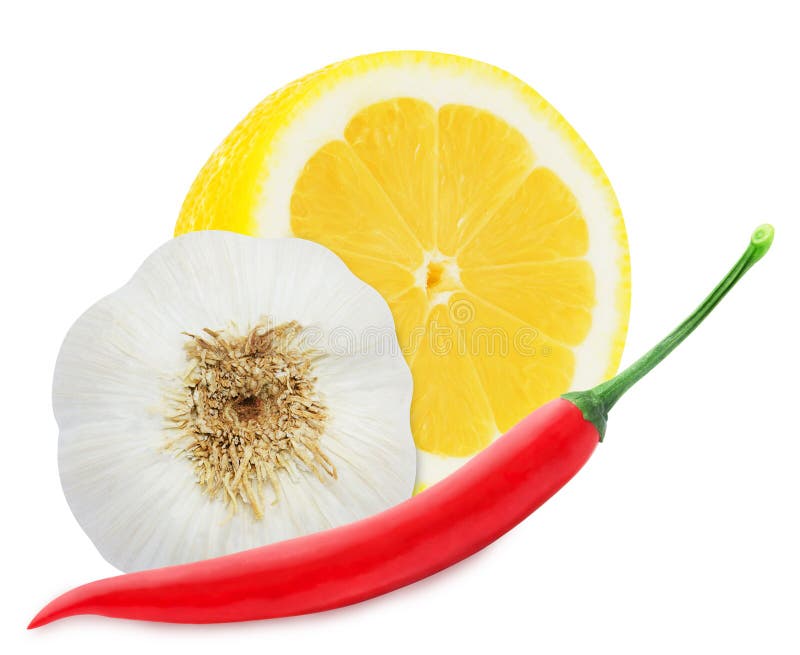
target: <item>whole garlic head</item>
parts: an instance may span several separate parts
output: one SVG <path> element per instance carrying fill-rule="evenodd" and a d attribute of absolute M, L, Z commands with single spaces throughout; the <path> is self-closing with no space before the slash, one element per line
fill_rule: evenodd
<path fill-rule="evenodd" d="M 53 405 L 59 428 L 59 466 L 64 493 L 79 523 L 108 561 L 124 572 L 206 559 L 341 525 L 374 514 L 411 496 L 415 475 L 415 449 L 410 430 L 411 375 L 398 346 L 391 311 L 377 292 L 354 276 L 337 256 L 319 244 L 299 239 L 260 239 L 223 231 L 199 231 L 170 240 L 149 257 L 127 285 L 95 304 L 71 327 L 59 354 L 54 378 Z"/>

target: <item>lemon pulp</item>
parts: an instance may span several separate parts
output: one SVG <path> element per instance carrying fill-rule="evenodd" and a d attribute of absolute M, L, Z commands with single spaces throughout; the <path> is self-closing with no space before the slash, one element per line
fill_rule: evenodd
<path fill-rule="evenodd" d="M 601 363 L 579 381 L 591 385 L 614 373 L 619 362 L 627 324 L 629 285 L 626 242 L 619 209 L 602 170 L 572 129 L 533 90 L 499 70 L 469 60 L 428 53 L 385 53 L 347 61 L 307 77 L 265 100 L 234 132 L 207 164 L 186 200 L 176 232 L 205 228 L 230 229 L 251 234 L 287 234 L 319 242 L 337 253 L 355 273 L 381 293 L 393 312 L 398 338 L 415 380 L 410 424 L 423 461 L 462 463 L 538 406 L 571 388 L 579 366 L 596 357 Z M 446 89 L 453 75 L 452 103 L 446 94 L 422 81 L 417 95 L 406 82 L 385 81 L 399 70 L 408 77 L 421 68 Z M 511 101 L 481 103 L 483 92 L 503 94 L 512 86 L 522 108 L 506 109 Z M 538 143 L 521 110 L 541 120 L 549 130 Z M 432 465 L 417 483 L 429 485 L 453 467 Z M 399 93 L 382 99 L 371 83 Z M 554 155 L 554 139 L 568 144 Z M 465 85 L 478 87 L 481 93 L 464 92 Z"/>

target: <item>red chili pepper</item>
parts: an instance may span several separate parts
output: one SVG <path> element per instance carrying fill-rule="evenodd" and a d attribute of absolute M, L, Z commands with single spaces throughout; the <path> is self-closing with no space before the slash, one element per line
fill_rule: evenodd
<path fill-rule="evenodd" d="M 210 560 L 123 575 L 83 585 L 53 600 L 32 620 L 29 629 L 72 615 L 93 614 L 122 618 L 181 623 L 230 622 L 290 616 L 331 609 L 362 601 L 420 580 L 477 552 L 514 527 L 555 493 L 583 466 L 604 434 L 608 411 L 625 391 L 664 358 L 703 320 L 741 276 L 769 250 L 773 236 L 773 228 L 767 224 L 755 230 L 745 254 L 696 311 L 664 340 L 618 376 L 588 391 L 568 393 L 538 409 L 452 475 L 412 499 L 372 517 L 338 528 Z"/>

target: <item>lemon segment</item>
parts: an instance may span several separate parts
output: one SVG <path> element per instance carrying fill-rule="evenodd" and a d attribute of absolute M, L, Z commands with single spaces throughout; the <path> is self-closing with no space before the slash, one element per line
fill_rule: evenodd
<path fill-rule="evenodd" d="M 381 289 L 383 297 L 390 303 L 398 297 L 408 292 L 417 285 L 417 279 L 415 275 L 410 269 L 383 259 L 372 257 L 351 252 L 347 252 L 344 256 L 351 271 L 377 289 Z M 339 250 L 342 258 L 344 250 Z"/>
<path fill-rule="evenodd" d="M 409 360 L 414 380 L 414 393 L 412 397 L 411 426 L 417 447 L 434 454 L 461 457 L 472 455 L 488 445 L 498 432 L 488 395 L 465 347 L 464 330 L 459 324 L 453 305 L 439 304 L 433 307 L 427 323 L 426 336 L 420 343 L 418 351 L 412 354 Z"/>
<path fill-rule="evenodd" d="M 505 432 L 520 420 L 520 407 L 538 406 L 557 396 L 571 381 L 574 369 L 574 356 L 571 350 L 554 342 L 541 332 L 501 307 L 472 294 L 454 294 L 452 307 L 460 308 L 460 318 L 463 325 L 464 341 L 468 346 L 470 356 L 490 405 L 495 424 L 500 432 Z M 454 319 L 459 317 L 459 311 L 453 311 Z"/>
<path fill-rule="evenodd" d="M 504 121 L 487 112 L 469 106 L 447 105 L 439 110 L 439 140 L 437 246 L 440 252 L 450 255 L 455 254 L 461 244 L 469 241 L 470 237 L 524 179 L 533 164 L 533 152 L 523 136 Z"/>
<path fill-rule="evenodd" d="M 498 267 L 492 270 L 465 269 L 460 272 L 464 287 L 481 298 L 491 299 L 492 303 L 555 341 L 573 346 L 582 342 L 591 328 L 592 310 L 595 303 L 593 271 L 589 263 L 581 259 L 542 263 L 516 264 Z"/>
<path fill-rule="evenodd" d="M 482 226 L 474 237 L 463 242 L 458 255 L 459 266 L 468 269 L 581 257 L 585 256 L 589 250 L 589 237 L 588 226 L 575 196 L 559 177 L 546 167 L 536 167 L 510 197 L 504 198 L 505 202 Z"/>
<path fill-rule="evenodd" d="M 434 246 L 434 230 L 437 152 L 436 145 L 437 130 L 435 110 L 427 103 L 407 98 L 400 98 L 370 106 L 358 113 L 345 127 L 345 139 L 358 157 L 370 171 L 389 199 L 417 237 L 422 248 L 429 250 Z M 386 152 L 393 152 L 393 157 L 387 157 Z"/>
<path fill-rule="evenodd" d="M 299 236 L 318 242 L 339 253 L 349 253 L 397 264 L 411 270 L 422 264 L 422 250 L 421 246 L 384 191 L 352 149 L 344 141 L 332 141 L 319 150 L 308 163 L 304 173 L 297 182 L 291 203 L 291 219 L 292 231 Z"/>
<path fill-rule="evenodd" d="M 418 352 L 427 337 L 426 333 L 429 304 L 425 291 L 416 286 L 395 297 L 389 297 L 387 301 L 393 314 L 399 344 L 407 360 Z M 367 273 L 364 278 L 365 282 L 371 276 Z"/>

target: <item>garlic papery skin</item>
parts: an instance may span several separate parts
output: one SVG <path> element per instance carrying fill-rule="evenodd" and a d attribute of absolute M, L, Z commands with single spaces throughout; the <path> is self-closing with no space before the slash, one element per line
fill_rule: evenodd
<path fill-rule="evenodd" d="M 70 328 L 59 354 L 54 377 L 53 406 L 59 429 L 59 467 L 64 494 L 77 520 L 106 560 L 125 572 L 206 559 L 334 527 L 374 514 L 412 496 L 416 467 L 415 450 L 410 428 L 411 376 L 396 338 L 392 314 L 379 294 L 352 274 L 338 257 L 321 245 L 300 239 L 262 239 L 221 231 L 198 231 L 175 238 L 154 252 L 125 286 L 95 304 Z M 292 429 L 275 436 L 268 431 L 286 410 L 295 414 Z M 214 349 L 229 375 L 207 360 L 198 374 L 198 350 Z M 214 492 L 213 474 L 203 482 L 201 472 L 217 466 L 228 485 Z M 292 326 L 286 343 L 269 341 L 268 330 Z M 287 373 L 290 357 L 310 364 Z M 291 377 L 291 391 L 283 392 L 279 383 Z M 216 438 L 213 448 L 203 446 Z"/>

